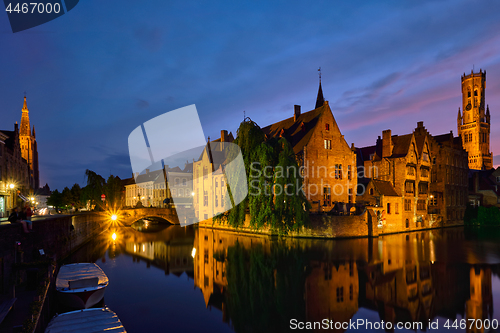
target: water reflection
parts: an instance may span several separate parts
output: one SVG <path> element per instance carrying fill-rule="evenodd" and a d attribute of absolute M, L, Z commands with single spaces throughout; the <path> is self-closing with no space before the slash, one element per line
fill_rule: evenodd
<path fill-rule="evenodd" d="M 483 230 L 458 228 L 392 235 L 373 239 L 331 240 L 299 239 L 276 239 L 202 228 L 171 226 L 156 232 L 142 232 L 133 228 L 119 228 L 105 233 L 89 247 L 89 254 L 79 258 L 93 256 L 111 279 L 105 301 L 122 319 L 129 332 L 154 331 L 164 326 L 163 313 L 169 313 L 171 329 L 177 322 L 183 331 L 218 330 L 233 330 L 237 332 L 277 332 L 290 331 L 290 320 L 295 319 L 300 322 L 319 322 L 325 319 L 343 322 L 360 318 L 396 323 L 423 322 L 422 330 L 427 330 L 429 321 L 439 320 L 441 331 L 447 319 L 500 319 L 499 311 L 495 311 L 494 302 L 500 300 L 500 241 L 500 236 Z M 142 313 L 142 319 L 135 318 L 131 310 L 140 303 L 143 308 L 146 301 L 151 311 Z M 124 304 L 120 295 L 128 294 L 132 285 L 142 290 Z M 155 273 L 158 269 L 165 272 L 160 280 Z M 482 328 L 466 332 L 485 332 Z M 116 234 L 115 241 L 110 237 L 111 232 Z M 192 294 L 193 284 L 198 293 Z M 136 281 L 149 281 L 141 285 Z M 204 301 L 203 309 L 197 306 Z M 187 279 L 177 279 L 185 274 Z"/>
<path fill-rule="evenodd" d="M 478 263 L 492 257 L 483 251 L 487 244 L 466 242 L 463 229 L 395 235 L 373 240 L 365 239 L 341 241 L 294 240 L 290 239 L 273 241 L 268 238 L 251 237 L 239 234 L 200 228 L 196 233 L 194 244 L 196 248 L 194 281 L 196 286 L 202 290 L 206 306 L 219 308 L 222 312 L 222 320 L 232 326 L 235 331 L 273 332 L 290 330 L 290 319 L 305 322 L 319 322 L 326 318 L 336 321 L 347 322 L 362 308 L 378 313 L 378 319 L 393 323 L 422 322 L 424 331 L 428 323 L 436 318 L 499 319 L 493 312 L 492 277 L 494 271 L 497 285 L 499 266 Z M 459 243 L 469 251 L 453 249 Z"/>

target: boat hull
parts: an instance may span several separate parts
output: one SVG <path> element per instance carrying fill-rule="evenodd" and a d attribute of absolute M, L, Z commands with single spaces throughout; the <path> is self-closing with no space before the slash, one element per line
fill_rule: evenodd
<path fill-rule="evenodd" d="M 87 309 L 92 307 L 98 303 L 103 299 L 106 287 L 107 286 L 97 289 L 93 290 L 89 290 L 75 291 L 77 290 L 64 291 L 58 290 L 58 298 L 61 303 L 65 306 L 74 309 Z"/>

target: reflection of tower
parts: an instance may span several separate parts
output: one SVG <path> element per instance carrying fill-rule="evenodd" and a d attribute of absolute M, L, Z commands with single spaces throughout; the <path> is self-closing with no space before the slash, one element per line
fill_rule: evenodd
<path fill-rule="evenodd" d="M 470 169 L 490 169 L 493 167 L 492 154 L 489 150 L 490 134 L 490 116 L 489 107 L 485 105 L 486 72 L 481 70 L 475 74 L 472 70 L 470 75 L 463 75 L 461 79 L 462 85 L 462 115 L 459 108 L 457 120 L 458 133 L 462 139 L 463 146 L 468 153 Z"/>
<path fill-rule="evenodd" d="M 24 100 L 19 137 L 20 144 L 22 157 L 27 161 L 29 168 L 29 182 L 30 188 L 35 189 L 39 189 L 39 178 L 38 159 L 37 146 L 35 133 L 35 129 L 33 126 L 33 131 L 31 132 L 29 116 L 29 112 L 27 106 L 26 97 L 25 95 Z"/>
<path fill-rule="evenodd" d="M 492 289 L 491 278 L 491 269 L 489 268 L 471 267 L 470 272 L 470 298 L 466 303 L 466 318 L 468 323 L 470 319 L 480 319 L 483 321 L 488 318 L 492 319 L 493 309 Z M 478 329 L 474 328 L 469 330 L 469 324 L 466 332 L 484 332 L 484 328 Z"/>

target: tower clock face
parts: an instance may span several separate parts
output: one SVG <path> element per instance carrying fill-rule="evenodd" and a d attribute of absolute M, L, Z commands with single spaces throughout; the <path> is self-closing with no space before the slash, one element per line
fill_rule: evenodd
<path fill-rule="evenodd" d="M 471 110 L 472 106 L 470 102 L 469 102 L 466 107 L 465 109 L 468 111 Z"/>

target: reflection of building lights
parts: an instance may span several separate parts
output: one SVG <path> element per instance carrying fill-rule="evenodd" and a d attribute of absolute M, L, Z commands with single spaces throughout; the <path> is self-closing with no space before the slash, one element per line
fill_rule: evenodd
<path fill-rule="evenodd" d="M 143 244 L 142 249 L 143 252 L 145 252 L 145 244 Z"/>
<path fill-rule="evenodd" d="M 138 251 L 137 250 L 136 244 L 134 244 L 134 252 Z"/>
<path fill-rule="evenodd" d="M 111 220 L 115 221 L 116 219 L 117 221 L 117 215 L 113 214 L 111 217 Z"/>
<path fill-rule="evenodd" d="M 113 233 L 112 236 L 113 241 L 115 241 L 117 237 L 116 233 Z"/>
<path fill-rule="evenodd" d="M 193 247 L 192 251 L 191 256 L 194 258 L 196 254 L 196 248 Z"/>

